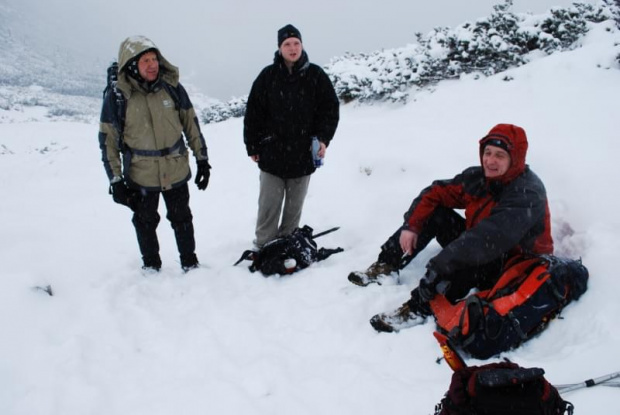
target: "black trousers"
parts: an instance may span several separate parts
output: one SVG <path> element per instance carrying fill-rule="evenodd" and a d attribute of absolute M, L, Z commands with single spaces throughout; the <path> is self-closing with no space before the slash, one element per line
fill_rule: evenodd
<path fill-rule="evenodd" d="M 189 205 L 189 189 L 187 183 L 179 187 L 165 191 L 143 191 L 134 206 L 134 213 L 132 221 L 136 230 L 139 247 L 144 260 L 159 258 L 159 244 L 156 232 L 160 219 L 158 209 L 160 193 L 163 197 L 167 211 L 166 217 L 170 222 L 175 234 L 176 242 L 181 259 L 192 256 L 195 251 L 195 244 L 193 222 L 193 217 Z"/>
<path fill-rule="evenodd" d="M 400 246 L 400 236 L 402 228 L 398 230 L 382 245 L 378 260 L 396 267 L 401 270 L 412 261 L 428 244 L 431 240 L 436 239 L 440 246 L 444 247 L 457 238 L 465 231 L 465 219 L 453 210 L 445 207 L 437 207 L 418 236 L 417 245 L 413 253 L 405 256 Z M 448 275 L 441 275 L 440 279 L 450 283 L 445 294 L 450 301 L 455 301 L 465 296 L 473 288 L 485 289 L 491 288 L 500 276 L 504 257 L 489 263 L 460 270 Z M 412 293 L 412 299 L 410 305 L 415 311 L 420 304 L 417 288 Z"/>

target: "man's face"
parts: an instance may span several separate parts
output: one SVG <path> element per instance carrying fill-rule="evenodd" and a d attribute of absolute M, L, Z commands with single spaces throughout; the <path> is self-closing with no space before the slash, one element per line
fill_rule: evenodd
<path fill-rule="evenodd" d="M 156 80 L 158 76 L 159 72 L 159 64 L 158 59 L 156 53 L 151 51 L 143 54 L 140 58 L 138 62 L 138 70 L 141 77 L 148 82 L 152 82 Z"/>
<path fill-rule="evenodd" d="M 289 63 L 294 63 L 298 61 L 301 56 L 302 49 L 303 47 L 301 41 L 296 38 L 292 37 L 287 39 L 281 44 L 280 48 L 280 52 L 284 60 Z"/>
<path fill-rule="evenodd" d="M 482 163 L 484 171 L 485 177 L 492 179 L 493 178 L 499 178 L 505 174 L 510 166 L 511 162 L 511 158 L 508 152 L 501 148 L 491 145 L 487 145 L 484 149 L 482 159 Z"/>

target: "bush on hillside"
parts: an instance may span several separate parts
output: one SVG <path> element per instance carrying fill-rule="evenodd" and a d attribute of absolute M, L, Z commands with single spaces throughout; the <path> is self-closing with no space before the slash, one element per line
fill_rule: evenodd
<path fill-rule="evenodd" d="M 585 4 L 576 4 L 568 8 L 554 8 L 541 16 L 517 15 L 511 12 L 512 0 L 505 0 L 503 4 L 495 5 L 491 16 L 463 24 L 454 29 L 436 28 L 425 36 L 417 34 L 417 44 L 402 48 L 368 54 L 347 55 L 333 60 L 326 69 L 334 84 L 339 97 L 346 103 L 352 100 L 365 101 L 405 101 L 411 88 L 424 88 L 441 80 L 457 78 L 465 74 L 476 73 L 490 75 L 527 63 L 529 51 L 540 50 L 547 54 L 574 48 L 578 41 L 588 30 L 588 22 L 597 23 L 611 19 L 619 8 L 609 0 L 604 0 L 599 5 Z"/>

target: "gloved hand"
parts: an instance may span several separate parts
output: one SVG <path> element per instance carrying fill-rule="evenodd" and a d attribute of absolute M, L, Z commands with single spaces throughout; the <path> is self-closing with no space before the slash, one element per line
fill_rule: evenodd
<path fill-rule="evenodd" d="M 123 180 L 121 180 L 111 184 L 109 192 L 112 196 L 115 203 L 121 204 L 128 207 L 133 210 L 134 206 L 134 202 L 133 197 L 135 192 L 129 189 Z"/>
<path fill-rule="evenodd" d="M 195 183 L 199 190 L 204 190 L 207 188 L 210 176 L 210 171 L 211 167 L 208 162 L 208 160 L 198 160 L 197 163 L 197 170 L 195 179 Z"/>
<path fill-rule="evenodd" d="M 434 298 L 437 293 L 436 287 L 439 281 L 439 278 L 437 273 L 432 267 L 428 267 L 425 276 L 420 280 L 418 288 L 419 294 L 422 301 L 427 303 Z"/>

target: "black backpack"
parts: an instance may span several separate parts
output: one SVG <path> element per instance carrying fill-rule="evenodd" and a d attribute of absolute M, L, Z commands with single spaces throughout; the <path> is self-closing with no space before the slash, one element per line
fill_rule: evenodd
<path fill-rule="evenodd" d="M 293 273 L 306 268 L 315 262 L 323 260 L 335 253 L 342 252 L 342 248 L 331 249 L 321 248 L 319 249 L 314 239 L 339 229 L 340 228 L 333 228 L 329 230 L 313 236 L 313 229 L 307 225 L 302 228 L 298 228 L 290 235 L 276 239 L 266 244 L 259 251 L 249 250 L 245 251 L 240 258 L 234 265 L 237 265 L 244 260 L 251 260 L 252 264 L 249 267 L 251 272 L 260 271 L 264 276 L 268 276 L 276 274 L 284 275 Z"/>
<path fill-rule="evenodd" d="M 454 372 L 449 389 L 442 400 L 435 408 L 435 415 L 554 415 L 573 414 L 573 404 L 562 399 L 557 389 L 544 378 L 544 370 L 540 368 L 523 368 L 513 362 L 501 362 L 478 366 L 474 366 L 462 368 Z"/>

